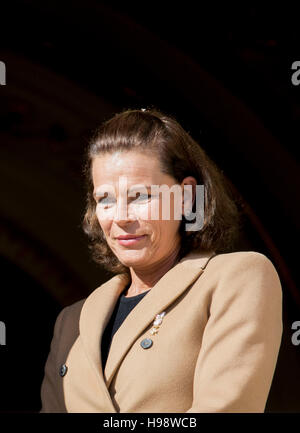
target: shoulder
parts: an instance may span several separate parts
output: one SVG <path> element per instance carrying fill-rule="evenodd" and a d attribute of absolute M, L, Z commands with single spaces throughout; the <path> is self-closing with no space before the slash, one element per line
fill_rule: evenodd
<path fill-rule="evenodd" d="M 208 263 L 205 270 L 214 272 L 218 270 L 224 272 L 229 273 L 233 271 L 245 271 L 246 273 L 253 272 L 258 272 L 267 271 L 277 275 L 277 271 L 272 261 L 265 255 L 261 253 L 254 251 L 239 251 L 235 252 L 219 254 L 215 255 Z"/>
<path fill-rule="evenodd" d="M 260 300 L 264 299 L 269 301 L 273 298 L 281 302 L 282 296 L 282 291 L 281 282 L 277 271 L 272 261 L 265 255 L 261 253 L 253 251 L 240 251 L 230 253 L 218 254 L 210 259 L 206 266 L 203 274 L 199 280 L 199 284 L 205 283 L 212 293 L 213 298 L 217 299 L 218 297 L 231 299 L 235 297 L 241 297 Z"/>
<path fill-rule="evenodd" d="M 85 303 L 93 303 L 98 296 L 101 296 L 106 289 L 109 291 L 110 288 L 113 288 L 120 283 L 120 281 L 124 278 L 124 274 L 117 274 L 112 277 L 108 280 L 93 290 L 87 297 L 67 306 L 62 309 L 57 317 L 56 323 L 55 325 L 58 330 L 67 327 L 71 329 L 75 326 L 75 330 L 79 332 L 79 321 L 81 313 Z"/>
<path fill-rule="evenodd" d="M 63 308 L 58 315 L 55 323 L 54 330 L 54 336 L 59 342 L 59 346 L 63 351 L 68 350 L 70 345 L 76 340 L 79 334 L 79 321 L 81 310 L 86 298 L 84 298 L 70 305 Z"/>
<path fill-rule="evenodd" d="M 78 322 L 83 305 L 86 300 L 86 298 L 84 298 L 80 300 L 63 308 L 60 312 L 57 317 L 56 324 L 56 326 L 60 328 L 67 323 L 69 324 L 72 322 Z"/>
<path fill-rule="evenodd" d="M 87 298 L 84 298 L 80 300 L 63 308 L 60 313 L 58 317 L 60 316 L 62 321 L 63 322 L 73 320 L 80 316 L 81 310 L 86 299 Z"/>

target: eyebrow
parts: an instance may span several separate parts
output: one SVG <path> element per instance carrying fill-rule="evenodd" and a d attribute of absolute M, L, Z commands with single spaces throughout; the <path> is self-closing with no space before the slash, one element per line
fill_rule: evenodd
<path fill-rule="evenodd" d="M 96 189 L 94 192 L 93 190 L 93 197 L 95 198 L 101 196 L 103 196 L 103 194 L 107 192 L 104 191 L 104 193 L 101 191 L 99 192 L 98 193 Z M 127 193 L 128 193 L 130 189 L 132 192 L 136 190 L 140 190 L 140 188 L 138 187 L 133 187 L 135 188 L 131 188 L 127 189 Z M 141 185 L 144 186 L 147 190 L 151 189 L 151 185 Z"/>

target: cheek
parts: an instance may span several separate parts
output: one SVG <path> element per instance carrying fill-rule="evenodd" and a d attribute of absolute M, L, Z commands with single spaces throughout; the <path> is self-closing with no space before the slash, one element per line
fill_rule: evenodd
<path fill-rule="evenodd" d="M 157 221 L 162 225 L 166 226 L 170 232 L 174 227 L 178 227 L 182 216 L 181 207 L 181 199 L 176 199 L 175 204 L 174 201 L 173 194 L 171 194 L 170 200 L 163 201 L 163 197 L 158 200 L 153 200 L 149 206 L 148 211 L 148 218 L 152 220 Z"/>
<path fill-rule="evenodd" d="M 170 240 L 175 236 L 179 229 L 180 223 L 180 221 L 176 220 L 164 220 L 160 222 L 160 229 L 162 233 L 162 236 Z"/>
<path fill-rule="evenodd" d="M 151 200 L 151 201 L 141 205 L 135 207 L 135 214 L 136 214 L 142 219 L 147 220 L 152 223 L 153 222 L 160 222 L 158 221 L 162 219 L 162 210 L 161 201 L 156 199 Z"/>
<path fill-rule="evenodd" d="M 129 217 L 130 215 L 134 218 L 139 218 L 143 220 L 148 220 L 149 208 L 150 207 L 148 203 L 142 204 L 136 204 L 132 203 L 128 205 L 128 213 Z"/>
<path fill-rule="evenodd" d="M 110 227 L 112 219 L 110 213 L 111 215 L 111 211 L 104 210 L 98 207 L 97 209 L 96 207 L 96 215 L 99 223 L 104 233 L 108 231 Z"/>
<path fill-rule="evenodd" d="M 157 237 L 162 240 L 167 240 L 165 241 L 170 242 L 176 235 L 179 229 L 180 221 L 172 220 L 166 220 L 160 219 L 162 220 L 148 220 L 148 226 L 151 226 L 151 230 L 155 235 Z"/>
<path fill-rule="evenodd" d="M 108 221 L 112 219 L 114 214 L 114 209 L 113 207 L 105 209 L 105 208 L 99 205 L 97 205 L 96 208 L 96 215 L 98 219 L 99 223 L 101 221 Z"/>

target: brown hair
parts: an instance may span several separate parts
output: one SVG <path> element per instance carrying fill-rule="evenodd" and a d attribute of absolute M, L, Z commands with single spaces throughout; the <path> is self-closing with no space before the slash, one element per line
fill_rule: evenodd
<path fill-rule="evenodd" d="M 179 229 L 181 237 L 181 247 L 179 253 L 179 259 L 183 257 L 190 251 L 214 251 L 218 253 L 231 251 L 238 236 L 240 225 L 240 215 L 236 200 L 233 196 L 228 182 L 221 171 L 207 155 L 197 142 L 180 125 L 173 116 L 165 114 L 155 108 L 145 110 L 129 109 L 122 111 L 103 123 L 94 133 L 86 150 L 86 156 L 83 171 L 85 177 L 87 193 L 87 200 L 85 212 L 82 223 L 82 228 L 89 238 L 89 247 L 95 262 L 103 265 L 105 269 L 114 273 L 129 273 L 129 269 L 119 261 L 108 245 L 95 213 L 96 205 L 93 195 L 92 163 L 94 158 L 104 153 L 112 153 L 118 150 L 125 151 L 150 151 L 152 155 L 157 155 L 163 172 L 173 177 L 180 184 L 185 177 L 192 176 L 197 180 L 197 184 L 204 185 L 204 223 L 202 228 L 198 231 L 185 232 L 184 227 L 187 221 L 183 216 Z M 194 206 L 191 211 L 195 212 Z"/>

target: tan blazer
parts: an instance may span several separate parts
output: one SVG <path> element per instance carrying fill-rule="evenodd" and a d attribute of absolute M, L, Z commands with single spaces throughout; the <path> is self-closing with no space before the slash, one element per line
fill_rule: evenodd
<path fill-rule="evenodd" d="M 271 261 L 264 254 L 248 251 L 215 255 L 211 254 L 190 253 L 165 274 L 130 313 L 114 335 L 104 373 L 102 372 L 100 348 L 101 337 L 119 296 L 129 280 L 124 274 L 117 275 L 93 291 L 87 298 L 63 309 L 57 319 L 50 351 L 45 368 L 45 376 L 41 387 L 42 412 L 102 412 L 106 413 L 125 412 L 179 412 L 263 412 L 271 385 L 282 337 L 282 289 L 278 275 Z M 157 334 L 151 336 L 150 331 L 156 314 L 166 312 Z M 152 338 L 152 347 L 145 349 L 140 344 L 144 338 Z M 67 367 L 62 377 L 60 370 L 64 363 Z"/>

